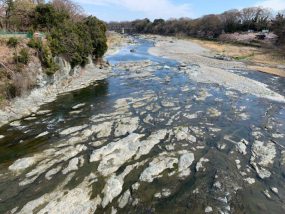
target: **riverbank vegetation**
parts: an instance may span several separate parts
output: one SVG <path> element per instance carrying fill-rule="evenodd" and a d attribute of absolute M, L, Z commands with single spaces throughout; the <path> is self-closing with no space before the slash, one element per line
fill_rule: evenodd
<path fill-rule="evenodd" d="M 0 92 L 1 100 L 9 99 L 21 94 L 23 90 L 18 90 L 20 77 L 24 77 L 29 72 L 29 62 L 36 64 L 39 59 L 44 72 L 49 75 L 54 74 L 59 68 L 55 61 L 55 57 L 61 57 L 71 64 L 72 69 L 76 66 L 85 66 L 89 61 L 90 57 L 95 61 L 99 61 L 107 50 L 106 26 L 104 22 L 93 16 L 89 16 L 85 15 L 81 7 L 70 0 L 53 0 L 46 3 L 42 0 L 37 1 L 29 0 L 0 0 L 0 38 L 1 42 L 0 61 Z M 25 79 L 32 79 L 28 85 L 28 88 L 35 88 L 36 76 Z"/>
<path fill-rule="evenodd" d="M 217 39 L 222 35 L 226 34 L 239 33 L 266 32 L 270 31 L 275 33 L 278 37 L 278 44 L 285 44 L 285 11 L 281 11 L 276 15 L 271 11 L 267 9 L 258 7 L 254 7 L 252 8 L 247 8 L 240 10 L 230 10 L 218 15 L 213 14 L 207 15 L 197 19 L 192 19 L 186 18 L 165 20 L 161 19 L 156 19 L 153 21 L 148 20 L 150 19 L 137 20 L 129 22 L 112 22 L 108 24 L 109 29 L 119 31 L 124 28 L 125 32 L 145 34 L 153 34 L 175 36 L 179 35 L 182 36 L 188 36 L 207 39 Z M 261 33 L 259 39 L 264 39 Z M 254 35 L 258 37 L 260 35 Z"/>

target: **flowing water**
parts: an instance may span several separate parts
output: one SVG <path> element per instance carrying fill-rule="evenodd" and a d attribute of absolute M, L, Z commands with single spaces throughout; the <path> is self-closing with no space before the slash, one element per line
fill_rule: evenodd
<path fill-rule="evenodd" d="M 175 61 L 150 55 L 147 51 L 153 44 L 149 41 L 137 39 L 138 45 L 124 48 L 117 54 L 107 58 L 114 68 L 114 75 L 104 80 L 96 82 L 91 86 L 74 92 L 59 96 L 56 101 L 42 106 L 39 112 L 0 128 L 0 206 L 0 213 L 47 213 L 134 213 L 285 213 L 285 108 L 284 104 L 246 94 L 215 84 L 204 84 L 193 81 L 180 68 L 180 64 Z M 234 70 L 234 73 L 263 82 L 280 94 L 285 96 L 285 79 L 265 74 L 248 71 Z"/>

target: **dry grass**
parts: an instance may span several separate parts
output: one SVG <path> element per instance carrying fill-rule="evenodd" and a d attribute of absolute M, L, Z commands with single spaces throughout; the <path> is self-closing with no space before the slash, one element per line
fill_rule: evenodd
<path fill-rule="evenodd" d="M 107 43 L 108 47 L 113 47 L 120 44 L 123 38 L 123 36 L 117 33 L 112 32 L 108 32 L 107 35 Z"/>
<path fill-rule="evenodd" d="M 246 46 L 232 44 L 226 43 L 220 43 L 220 42 L 200 40 L 196 39 L 190 40 L 199 44 L 203 47 L 209 49 L 214 52 L 220 54 L 231 57 L 235 59 L 244 61 L 249 64 L 249 68 L 263 72 L 272 74 L 285 77 L 285 69 L 279 68 L 281 65 L 285 66 L 285 57 L 281 50 L 275 49 L 269 49 L 261 48 Z"/>

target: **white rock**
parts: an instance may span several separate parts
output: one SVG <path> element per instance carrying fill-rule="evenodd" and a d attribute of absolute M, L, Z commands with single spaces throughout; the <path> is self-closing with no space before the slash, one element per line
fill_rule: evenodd
<path fill-rule="evenodd" d="M 0 139 L 4 138 L 5 136 L 4 135 L 0 135 Z"/>
<path fill-rule="evenodd" d="M 255 179 L 253 178 L 246 178 L 244 179 L 247 183 L 251 184 L 250 185 L 255 183 Z"/>
<path fill-rule="evenodd" d="M 21 125 L 21 122 L 19 121 L 13 121 L 15 122 L 11 122 L 10 125 L 11 126 L 16 127 Z"/>
<path fill-rule="evenodd" d="M 189 128 L 187 127 L 178 127 L 174 129 L 175 136 L 179 142 L 181 140 L 186 140 L 192 142 L 196 142 L 196 137 L 190 134 L 189 132 Z"/>
<path fill-rule="evenodd" d="M 221 185 L 222 186 L 220 182 L 218 181 L 216 181 L 213 186 L 218 189 L 221 189 Z"/>
<path fill-rule="evenodd" d="M 263 191 L 264 195 L 269 199 L 271 199 L 271 195 L 270 195 L 268 190 L 264 190 L 266 191 Z"/>
<path fill-rule="evenodd" d="M 50 133 L 47 131 L 44 132 L 36 136 L 35 138 L 39 138 L 47 135 Z"/>
<path fill-rule="evenodd" d="M 59 133 L 62 135 L 68 135 L 75 132 L 85 129 L 87 126 L 88 125 L 81 125 L 83 126 L 78 126 L 69 128 L 64 130 Z"/>
<path fill-rule="evenodd" d="M 38 111 L 37 114 L 38 115 L 42 115 L 47 114 L 51 112 L 51 110 L 40 110 L 42 111 Z"/>
<path fill-rule="evenodd" d="M 213 210 L 212 207 L 208 206 L 205 208 L 205 213 L 209 213 L 214 211 Z"/>
<path fill-rule="evenodd" d="M 19 159 L 15 161 L 12 165 L 9 166 L 9 170 L 14 171 L 19 171 L 24 170 L 30 167 L 36 163 L 36 158 L 34 157 L 27 157 L 25 158 Z"/>
<path fill-rule="evenodd" d="M 209 108 L 207 112 L 208 113 L 210 117 L 219 117 L 221 114 L 221 112 L 214 108 Z"/>
<path fill-rule="evenodd" d="M 122 173 L 118 175 L 113 174 L 107 181 L 102 192 L 104 195 L 104 197 L 102 203 L 103 208 L 105 208 L 108 204 L 112 202 L 115 197 L 116 197 L 122 192 L 124 181 L 125 176 L 129 174 L 135 167 L 145 164 L 145 162 L 140 162 L 142 163 L 138 163 L 131 165 L 127 166 L 123 172 L 124 173 Z"/>
<path fill-rule="evenodd" d="M 166 130 L 161 130 L 151 134 L 146 140 L 140 142 L 139 140 L 143 135 L 133 133 L 126 137 L 116 142 L 110 143 L 103 147 L 94 151 L 93 152 L 90 157 L 90 162 L 100 161 L 98 168 L 98 170 L 102 175 L 107 176 L 117 171 L 124 163 L 128 162 L 134 155 L 136 160 L 142 156 L 148 154 L 152 148 L 162 140 L 165 136 L 167 132 Z"/>
<path fill-rule="evenodd" d="M 74 158 L 70 160 L 68 165 L 67 168 L 66 168 L 61 172 L 64 174 L 66 174 L 72 171 L 78 170 L 79 158 L 75 157 L 77 158 Z"/>
<path fill-rule="evenodd" d="M 96 125 L 92 126 L 91 131 L 92 129 L 92 132 L 96 133 L 98 138 L 107 137 L 111 134 L 113 123 L 114 122 L 106 122 Z"/>
<path fill-rule="evenodd" d="M 196 166 L 196 169 L 197 173 L 200 169 L 204 169 L 203 164 L 204 163 L 209 162 L 209 159 L 204 158 L 202 157 L 198 162 Z"/>
<path fill-rule="evenodd" d="M 278 189 L 275 187 L 271 187 L 271 190 L 276 194 L 278 194 Z"/>
<path fill-rule="evenodd" d="M 179 159 L 178 166 L 178 171 L 180 172 L 179 176 L 182 177 L 190 175 L 191 172 L 189 167 L 190 167 L 193 162 L 195 158 L 194 159 L 194 154 L 192 152 L 188 152 L 186 153 L 181 155 Z"/>
<path fill-rule="evenodd" d="M 130 199 L 131 195 L 130 191 L 128 189 L 118 200 L 118 205 L 120 208 L 124 208 L 128 203 Z"/>
<path fill-rule="evenodd" d="M 81 103 L 81 104 L 76 105 L 71 108 L 75 110 L 76 109 L 78 109 L 86 105 L 85 103 Z"/>
<path fill-rule="evenodd" d="M 169 157 L 163 155 L 154 159 L 145 170 L 141 174 L 139 179 L 142 181 L 149 182 L 153 182 L 154 179 L 160 177 L 162 172 L 167 169 L 171 169 L 174 168 L 174 164 L 176 164 L 178 163 L 178 159 L 177 158 Z"/>
<path fill-rule="evenodd" d="M 266 144 L 260 141 L 255 141 L 252 147 L 252 155 L 250 161 L 251 165 L 253 166 L 260 178 L 262 178 L 262 179 L 270 177 L 271 175 L 270 171 L 264 168 L 264 167 L 268 167 L 273 164 L 274 160 L 274 159 L 276 156 L 276 151 L 275 144 L 270 142 L 266 143 Z"/>
<path fill-rule="evenodd" d="M 136 182 L 136 183 L 132 185 L 132 189 L 134 190 L 138 190 L 140 185 L 140 183 Z"/>
<path fill-rule="evenodd" d="M 241 154 L 246 155 L 247 153 L 246 149 L 247 149 L 246 145 L 241 141 L 242 142 L 238 142 L 237 145 L 236 144 L 238 150 Z"/>
<path fill-rule="evenodd" d="M 123 184 L 122 183 L 120 179 L 116 178 L 116 176 L 113 176 L 108 179 L 104 188 L 102 191 L 102 192 L 104 195 L 104 197 L 102 203 L 102 207 L 104 208 L 116 197 L 121 193 Z"/>
<path fill-rule="evenodd" d="M 270 142 L 269 141 L 266 145 L 264 142 L 259 141 L 255 141 L 253 145 L 251 161 L 253 161 L 257 160 L 257 163 L 261 166 L 267 167 L 268 165 L 273 164 L 275 156 L 276 156 L 276 151 L 275 144 Z"/>
<path fill-rule="evenodd" d="M 50 170 L 46 173 L 45 177 L 47 180 L 51 180 L 53 175 L 57 174 L 61 169 L 63 167 L 59 166 Z"/>
<path fill-rule="evenodd" d="M 138 127 L 139 123 L 139 118 L 137 117 L 133 117 L 135 118 L 123 118 L 118 121 L 116 125 L 115 131 L 115 135 L 116 137 L 120 136 L 125 135 L 128 133 L 131 133 L 135 131 Z"/>

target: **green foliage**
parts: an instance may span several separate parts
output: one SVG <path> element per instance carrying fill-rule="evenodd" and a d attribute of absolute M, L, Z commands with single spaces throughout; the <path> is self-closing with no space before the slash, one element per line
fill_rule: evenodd
<path fill-rule="evenodd" d="M 47 34 L 47 47 L 51 49 L 47 51 L 45 49 L 41 50 L 42 60 L 43 64 L 48 68 L 53 67 L 52 56 L 59 56 L 63 57 L 70 62 L 72 67 L 79 65 L 83 66 L 88 63 L 88 57 L 92 55 L 98 58 L 103 56 L 107 49 L 107 40 L 105 35 L 106 27 L 104 23 L 96 18 L 91 16 L 81 21 L 74 22 L 69 16 L 66 10 L 56 10 L 52 4 L 41 4 L 36 7 L 33 18 L 35 29 L 40 30 L 46 30 L 50 33 Z M 33 39 L 31 39 L 28 45 L 33 48 L 41 49 L 38 43 Z"/>
<path fill-rule="evenodd" d="M 99 20 L 95 17 L 90 16 L 86 18 L 84 23 L 87 27 L 92 41 L 93 51 L 93 55 L 97 58 L 99 58 L 103 56 L 107 50 L 108 49 L 107 45 L 106 30 L 106 26 L 103 22 Z"/>
<path fill-rule="evenodd" d="M 59 12 L 55 10 L 55 9 L 52 5 L 52 4 L 47 3 L 49 4 L 41 4 L 37 5 L 33 14 L 33 23 L 35 28 L 41 30 L 45 30 L 50 31 L 51 29 L 52 28 L 57 26 L 65 20 L 69 18 L 69 16 L 67 12 L 63 11 Z"/>
<path fill-rule="evenodd" d="M 88 35 L 88 30 L 86 26 L 81 23 L 74 23 L 70 21 L 66 21 L 60 25 L 60 27 L 52 29 L 50 35 L 48 39 L 51 49 L 53 55 L 65 57 L 64 58 L 71 63 L 72 67 L 75 67 L 76 65 L 80 65 L 84 66 L 88 61 L 88 57 L 93 51 L 91 38 L 89 34 Z"/>
<path fill-rule="evenodd" d="M 95 17 L 85 17 L 74 14 L 76 12 L 76 8 L 71 9 L 59 9 L 52 3 L 41 3 L 34 6 L 26 17 L 30 18 L 26 23 L 32 23 L 29 28 L 30 36 L 32 36 L 35 31 L 45 32 L 46 40 L 40 41 L 31 37 L 28 43 L 28 47 L 36 49 L 43 66 L 47 69 L 47 73 L 51 74 L 55 72 L 58 68 L 54 62 L 53 58 L 56 56 L 62 57 L 70 63 L 73 68 L 78 65 L 83 66 L 87 64 L 90 56 L 97 58 L 102 57 L 107 50 L 106 27 L 104 23 Z M 18 57 L 17 50 L 18 40 L 15 38 L 10 38 L 7 44 L 8 45 L 15 48 L 15 59 L 17 63 L 19 62 L 22 64 L 28 63 L 28 53 L 23 49 Z"/>
<path fill-rule="evenodd" d="M 24 48 L 20 50 L 18 57 L 18 62 L 24 64 L 28 64 L 30 58 L 28 50 L 25 48 Z"/>
<path fill-rule="evenodd" d="M 45 68 L 45 72 L 49 75 L 51 75 L 55 73 L 59 68 L 55 62 L 54 62 L 52 53 L 49 47 L 50 46 L 45 45 L 41 45 L 40 52 L 40 59 L 42 63 Z"/>
<path fill-rule="evenodd" d="M 33 37 L 32 39 L 29 39 L 31 40 L 27 43 L 28 47 L 36 49 L 40 49 L 41 47 L 41 41 L 37 40 L 36 41 Z"/>
<path fill-rule="evenodd" d="M 18 39 L 14 37 L 13 37 L 9 38 L 9 39 L 7 43 L 8 46 L 11 47 L 16 48 L 19 43 Z"/>

